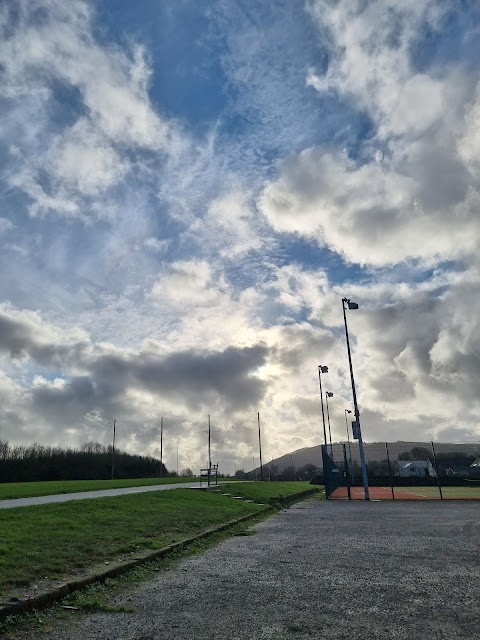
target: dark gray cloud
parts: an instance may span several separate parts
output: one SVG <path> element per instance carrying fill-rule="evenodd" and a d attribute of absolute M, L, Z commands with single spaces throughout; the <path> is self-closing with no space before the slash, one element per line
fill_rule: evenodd
<path fill-rule="evenodd" d="M 164 357 L 147 354 L 123 357 L 115 355 L 102 355 L 92 363 L 92 374 L 101 393 L 112 396 L 122 394 L 129 386 L 143 388 L 160 396 L 171 395 L 181 398 L 192 408 L 205 406 L 216 397 L 221 397 L 230 409 L 240 409 L 256 405 L 264 395 L 267 383 L 255 377 L 254 372 L 266 363 L 268 350 L 263 344 L 250 347 L 229 347 L 221 352 L 195 350 L 172 353 Z"/>
<path fill-rule="evenodd" d="M 86 376 L 74 377 L 61 387 L 43 385 L 33 388 L 31 401 L 33 406 L 44 419 L 54 423 L 62 422 L 65 427 L 76 426 L 86 413 L 99 408 L 101 400 L 95 390 L 95 386 L 90 377 Z"/>
<path fill-rule="evenodd" d="M 67 335 L 55 342 L 55 329 L 43 326 L 38 316 L 28 313 L 13 313 L 3 308 L 0 312 L 0 352 L 7 353 L 14 359 L 21 359 L 29 356 L 40 365 L 48 367 L 78 366 L 83 363 L 90 345 L 88 340 L 71 337 Z"/>
<path fill-rule="evenodd" d="M 0 380 L 0 396 L 3 402 L 0 417 L 2 437 L 11 440 L 49 442 L 75 445 L 88 440 L 107 441 L 113 419 L 119 422 L 119 447 L 158 455 L 160 415 L 165 415 L 165 453 L 169 458 L 169 466 L 175 458 L 175 443 L 179 440 L 186 464 L 206 442 L 207 412 L 212 414 L 214 453 L 234 459 L 236 445 L 251 440 L 239 416 L 249 413 L 254 416 L 268 389 L 268 383 L 257 375 L 258 370 L 266 364 L 269 357 L 269 349 L 262 343 L 246 347 L 228 347 L 224 349 L 184 349 L 161 354 L 147 350 L 118 349 L 106 344 L 94 345 L 83 332 L 74 331 L 66 332 L 43 322 L 39 315 L 6 307 L 0 314 L 0 349 L 14 364 L 23 359 L 21 371 L 39 371 L 30 384 L 25 378 L 16 383 L 7 376 Z M 236 422 L 226 428 L 225 415 Z"/>
<path fill-rule="evenodd" d="M 143 389 L 160 397 L 175 396 L 194 409 L 220 398 L 232 411 L 257 405 L 265 393 L 266 383 L 255 376 L 255 372 L 266 363 L 269 351 L 263 343 L 249 347 L 229 347 L 221 351 L 195 349 L 175 352 L 162 356 L 146 352 L 137 352 L 117 350 L 109 354 L 101 349 L 93 349 L 88 340 L 66 340 L 64 335 L 50 327 L 42 325 L 39 318 L 30 314 L 0 312 L 0 349 L 14 359 L 28 356 L 39 365 L 52 368 L 59 367 L 67 382 L 61 386 L 40 386 L 35 392 L 35 398 L 44 410 L 54 405 L 83 406 L 86 412 L 115 401 L 120 401 L 129 388 Z M 72 374 L 71 369 L 85 369 L 86 375 L 80 377 Z"/>

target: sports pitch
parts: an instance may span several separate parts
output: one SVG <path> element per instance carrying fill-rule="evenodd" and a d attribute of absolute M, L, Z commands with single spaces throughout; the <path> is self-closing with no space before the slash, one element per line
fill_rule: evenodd
<path fill-rule="evenodd" d="M 436 500 L 440 499 L 440 495 L 439 488 L 434 486 L 422 487 L 409 486 L 393 487 L 393 496 L 391 487 L 378 487 L 370 486 L 369 491 L 370 499 L 377 500 Z M 461 487 L 450 486 L 448 487 L 442 487 L 442 493 L 443 499 L 452 500 L 480 500 L 480 486 L 471 487 L 467 486 Z M 331 494 L 330 499 L 348 499 L 348 491 L 347 487 L 340 487 Z M 356 500 L 360 500 L 364 499 L 364 492 L 363 487 L 352 487 L 350 490 L 352 499 Z"/>

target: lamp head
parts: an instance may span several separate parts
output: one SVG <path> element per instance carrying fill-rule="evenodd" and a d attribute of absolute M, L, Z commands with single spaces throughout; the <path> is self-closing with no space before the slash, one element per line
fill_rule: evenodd
<path fill-rule="evenodd" d="M 327 390 L 326 395 L 328 397 L 333 397 L 334 394 L 332 392 L 328 392 Z"/>
<path fill-rule="evenodd" d="M 353 413 L 351 412 L 353 411 L 345 409 L 345 412 L 349 414 Z"/>
<path fill-rule="evenodd" d="M 352 303 L 350 299 L 344 298 L 343 297 L 342 302 L 345 304 L 345 302 L 349 310 L 354 310 L 359 308 L 359 307 L 358 303 L 353 302 Z"/>
<path fill-rule="evenodd" d="M 326 366 L 319 365 L 318 368 L 321 373 L 328 373 L 328 367 Z"/>

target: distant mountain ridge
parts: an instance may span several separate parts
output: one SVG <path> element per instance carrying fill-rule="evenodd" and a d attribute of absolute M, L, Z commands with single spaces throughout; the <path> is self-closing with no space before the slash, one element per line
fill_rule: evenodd
<path fill-rule="evenodd" d="M 296 469 L 307 464 L 312 464 L 322 469 L 321 445 L 300 449 L 264 463 L 266 468 L 271 463 L 280 473 L 293 465 Z M 444 453 L 462 452 L 480 458 L 480 443 L 446 443 L 434 442 L 435 454 Z M 404 452 L 409 452 L 414 448 L 425 448 L 430 452 L 432 448 L 431 442 L 398 441 L 388 443 L 388 451 L 391 462 L 397 460 L 399 455 Z M 369 461 L 379 461 L 387 458 L 385 442 L 364 443 L 365 458 Z M 351 443 L 350 449 L 353 461 L 360 461 L 357 441 Z M 336 457 L 343 455 L 341 447 L 345 444 L 348 457 L 349 453 L 348 443 L 343 443 L 334 443 L 333 446 Z"/>

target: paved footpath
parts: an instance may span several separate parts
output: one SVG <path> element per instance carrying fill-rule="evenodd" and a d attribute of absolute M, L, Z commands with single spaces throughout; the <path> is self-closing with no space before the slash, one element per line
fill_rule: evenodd
<path fill-rule="evenodd" d="M 175 483 L 145 486 L 132 487 L 81 492 L 24 498 L 0 500 L 0 509 L 5 509 L 28 506 L 65 502 L 69 501 L 104 497 L 119 496 L 134 493 L 140 493 L 163 490 L 186 488 L 199 488 L 199 481 L 189 483 Z"/>
<path fill-rule="evenodd" d="M 115 599 L 115 604 L 132 608 L 134 612 L 85 614 L 73 611 L 69 620 L 44 635 L 36 633 L 35 640 L 217 640 L 344 639 L 458 640 L 478 640 L 480 616 L 480 509 L 476 503 L 454 502 L 445 503 L 391 502 L 361 503 L 309 501 L 290 508 L 255 526 L 256 535 L 230 538 L 200 555 L 183 559 L 169 569 L 161 570 L 150 580 L 132 586 Z"/>

